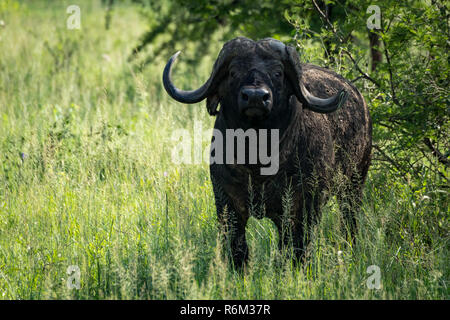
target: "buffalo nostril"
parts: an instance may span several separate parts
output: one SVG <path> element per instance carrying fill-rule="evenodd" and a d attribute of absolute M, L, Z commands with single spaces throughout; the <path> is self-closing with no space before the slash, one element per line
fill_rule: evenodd
<path fill-rule="evenodd" d="M 269 100 L 270 96 L 269 94 L 265 94 L 263 97 L 263 101 L 265 101 Z"/>
<path fill-rule="evenodd" d="M 249 98 L 247 94 L 243 93 L 242 95 L 242 99 L 245 101 L 248 101 Z"/>

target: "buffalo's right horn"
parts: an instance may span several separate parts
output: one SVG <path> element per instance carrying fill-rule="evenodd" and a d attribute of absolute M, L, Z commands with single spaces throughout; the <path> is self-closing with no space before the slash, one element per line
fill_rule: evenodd
<path fill-rule="evenodd" d="M 173 65 L 181 51 L 179 51 L 171 57 L 165 67 L 163 74 L 163 83 L 166 90 L 171 97 L 180 102 L 185 103 L 196 103 L 201 101 L 209 96 L 211 96 L 217 88 L 223 74 L 223 70 L 225 70 L 228 63 L 232 58 L 244 50 L 245 51 L 247 47 L 254 45 L 254 41 L 243 37 L 239 37 L 226 43 L 220 52 L 209 78 L 200 88 L 190 91 L 186 91 L 176 88 L 171 79 L 171 73 Z"/>
<path fill-rule="evenodd" d="M 182 52 L 178 51 L 169 60 L 164 69 L 163 76 L 163 84 L 165 89 L 170 96 L 174 99 L 180 102 L 185 103 L 195 103 L 199 102 L 203 100 L 208 96 L 213 78 L 215 72 L 213 72 L 208 80 L 199 88 L 195 90 L 190 91 L 186 91 L 178 89 L 173 83 L 171 78 L 171 74 L 172 68 L 178 56 Z"/>

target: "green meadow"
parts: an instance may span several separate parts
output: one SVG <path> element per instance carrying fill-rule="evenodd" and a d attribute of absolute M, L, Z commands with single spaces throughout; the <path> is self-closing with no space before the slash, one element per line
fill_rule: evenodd
<path fill-rule="evenodd" d="M 193 133 L 194 121 L 201 121 L 204 130 L 212 129 L 214 121 L 207 113 L 204 103 L 186 106 L 171 100 L 162 87 L 161 78 L 166 58 L 156 59 L 140 69 L 127 59 L 145 29 L 145 23 L 135 6 L 122 4 L 115 7 L 109 31 L 104 28 L 105 10 L 99 1 L 78 1 L 81 9 L 81 30 L 71 30 L 66 27 L 68 1 L 56 1 L 51 6 L 39 1 L 18 1 L 1 0 L 0 5 L 0 104 L 0 299 L 449 299 L 449 214 L 448 191 L 434 183 L 432 174 L 406 183 L 393 176 L 376 162 L 366 182 L 363 205 L 358 215 L 359 228 L 355 245 L 351 246 L 340 228 L 340 210 L 333 199 L 324 207 L 319 225 L 311 228 L 310 240 L 303 264 L 294 264 L 287 251 L 278 251 L 278 236 L 275 226 L 268 220 L 251 219 L 246 231 L 250 250 L 250 260 L 243 274 L 234 271 L 223 257 L 208 164 L 177 164 L 172 161 L 172 152 L 177 142 L 171 138 L 174 130 L 185 129 Z M 173 78 L 181 88 L 196 88 L 207 78 L 222 43 L 214 43 L 197 69 L 181 61 Z M 374 275 L 372 265 L 379 267 L 379 287 L 374 289 Z"/>

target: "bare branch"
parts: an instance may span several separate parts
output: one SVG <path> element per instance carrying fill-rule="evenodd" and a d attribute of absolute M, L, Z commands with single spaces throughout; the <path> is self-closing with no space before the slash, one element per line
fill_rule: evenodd
<path fill-rule="evenodd" d="M 335 28 L 323 11 L 320 8 L 317 4 L 315 0 L 312 0 L 313 4 L 314 4 L 315 8 L 321 16 L 327 23 L 331 29 L 333 33 L 337 35 L 337 32 Z M 341 37 L 338 37 L 340 41 L 341 43 L 342 41 Z"/>
<path fill-rule="evenodd" d="M 430 138 L 424 138 L 423 141 L 426 146 L 431 150 L 434 157 L 436 157 L 439 162 L 447 167 L 449 166 L 450 162 L 447 157 L 440 152 L 433 144 Z"/>
<path fill-rule="evenodd" d="M 383 43 L 384 51 L 388 67 L 389 75 L 389 79 L 391 90 L 392 97 L 393 101 L 396 105 L 401 106 L 401 105 L 397 98 L 395 89 L 393 81 L 393 75 L 390 58 L 386 43 L 383 37 Z"/>
<path fill-rule="evenodd" d="M 316 2 L 317 1 L 313 0 L 312 1 L 316 10 L 324 21 L 325 21 L 330 28 L 333 33 L 337 38 L 341 44 L 345 43 L 344 39 L 340 36 L 334 26 L 329 19 L 325 14 L 320 8 Z M 379 83 L 360 68 L 358 64 L 352 55 L 348 50 L 344 49 L 341 50 L 350 58 L 358 72 L 362 75 L 362 77 L 370 81 L 378 87 L 380 87 Z"/>
<path fill-rule="evenodd" d="M 356 61 L 348 50 L 344 49 L 341 50 L 351 59 L 349 60 L 351 60 L 358 71 L 362 76 L 364 78 L 370 81 L 378 87 L 380 87 L 379 83 L 365 72 L 360 68 Z"/>
<path fill-rule="evenodd" d="M 406 170 L 399 164 L 387 155 L 378 145 L 374 144 L 373 147 L 375 149 L 381 154 L 386 161 L 390 163 L 400 172 L 407 172 L 407 170 Z"/>

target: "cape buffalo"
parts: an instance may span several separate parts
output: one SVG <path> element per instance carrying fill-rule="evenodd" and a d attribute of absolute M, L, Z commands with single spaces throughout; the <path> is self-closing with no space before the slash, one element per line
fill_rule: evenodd
<path fill-rule="evenodd" d="M 183 103 L 196 103 L 206 99 L 206 107 L 210 115 L 216 116 L 215 131 L 223 133 L 223 144 L 227 145 L 226 129 L 259 129 L 276 130 L 279 137 L 278 145 L 272 150 L 279 150 L 277 172 L 269 175 L 261 174 L 262 163 L 233 164 L 216 161 L 210 162 L 210 171 L 219 221 L 225 232 L 225 241 L 235 267 L 241 267 L 248 258 L 248 249 L 245 236 L 246 223 L 251 215 L 269 217 L 278 228 L 280 236 L 280 246 L 291 244 L 298 258 L 305 249 L 304 237 L 305 227 L 318 220 L 320 206 L 324 204 L 332 193 L 336 195 L 344 217 L 343 224 L 353 239 L 356 229 L 356 221 L 354 213 L 360 203 L 363 185 L 370 165 L 372 141 L 372 127 L 368 108 L 361 94 L 352 83 L 330 70 L 310 64 L 302 64 L 295 49 L 277 40 L 268 38 L 258 41 L 240 37 L 228 42 L 224 45 L 215 63 L 209 79 L 198 90 L 184 91 L 176 88 L 171 79 L 171 70 L 179 52 L 170 58 L 163 72 L 163 83 L 166 90 L 173 99 Z M 249 156 L 251 146 L 247 146 L 244 152 Z M 224 146 L 224 154 L 231 151 Z M 341 178 L 336 182 L 338 173 Z M 210 155 L 215 156 L 213 149 Z"/>

